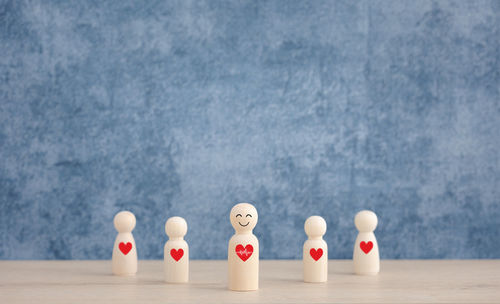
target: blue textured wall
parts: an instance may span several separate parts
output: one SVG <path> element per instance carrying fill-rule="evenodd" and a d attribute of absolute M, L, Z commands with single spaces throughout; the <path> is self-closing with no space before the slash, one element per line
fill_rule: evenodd
<path fill-rule="evenodd" d="M 261 258 L 300 258 L 304 239 L 303 222 L 308 215 L 321 214 L 328 223 L 327 239 L 331 258 L 350 258 L 356 233 L 352 218 L 359 209 L 370 208 L 379 214 L 378 237 L 382 258 L 500 258 L 500 1 L 263 1 L 136 1 L 0 1 L 0 259 L 108 259 L 116 233 L 111 220 L 117 211 L 127 208 L 136 214 L 138 224 L 134 232 L 140 258 L 161 258 L 165 240 L 164 223 L 168 216 L 185 216 L 190 227 L 187 237 L 193 258 L 225 258 L 227 242 L 233 231 L 227 216 L 234 202 L 253 201 L 261 214 L 255 232 L 261 241 Z"/>

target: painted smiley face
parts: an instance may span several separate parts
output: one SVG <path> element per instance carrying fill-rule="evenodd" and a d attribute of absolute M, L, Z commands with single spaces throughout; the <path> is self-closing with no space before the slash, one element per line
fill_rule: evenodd
<path fill-rule="evenodd" d="M 246 232 L 251 231 L 255 227 L 258 220 L 258 216 L 257 211 L 253 205 L 246 203 L 242 203 L 234 206 L 230 213 L 230 217 L 231 223 L 233 227 L 236 231 L 242 232 Z"/>
<path fill-rule="evenodd" d="M 251 218 L 245 223 L 247 224 L 243 224 L 241 223 L 241 219 L 243 219 L 243 218 L 242 214 L 237 213 L 236 217 L 238 220 L 238 224 L 243 227 L 245 227 L 249 225 L 250 224 L 250 220 L 251 220 L 252 216 L 251 214 L 246 214 L 245 218 L 249 218 L 249 217 Z"/>

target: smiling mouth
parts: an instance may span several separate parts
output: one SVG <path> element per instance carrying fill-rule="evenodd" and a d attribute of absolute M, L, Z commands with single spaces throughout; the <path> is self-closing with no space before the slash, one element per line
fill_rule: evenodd
<path fill-rule="evenodd" d="M 245 227 L 249 225 L 249 222 L 248 222 L 244 225 L 243 225 L 239 222 L 238 222 L 240 226 Z"/>

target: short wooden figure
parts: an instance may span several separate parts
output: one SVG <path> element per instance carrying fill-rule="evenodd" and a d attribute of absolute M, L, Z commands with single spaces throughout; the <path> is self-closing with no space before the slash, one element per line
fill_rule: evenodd
<path fill-rule="evenodd" d="M 169 283 L 187 283 L 189 278 L 189 248 L 187 243 L 184 239 L 188 229 L 186 221 L 181 217 L 176 216 L 168 219 L 165 225 L 165 231 L 169 238 L 164 247 L 164 261 L 165 281 Z"/>
<path fill-rule="evenodd" d="M 259 281 L 259 243 L 257 237 L 253 234 L 253 230 L 257 223 L 258 219 L 258 214 L 256 209 L 253 205 L 246 203 L 241 203 L 234 206 L 230 213 L 230 221 L 236 233 L 230 239 L 228 247 L 228 286 L 230 290 L 239 291 L 250 291 L 258 289 Z"/>
<path fill-rule="evenodd" d="M 136 220 L 134 214 L 128 211 L 120 211 L 114 218 L 114 225 L 118 233 L 114 245 L 112 257 L 112 271 L 115 275 L 126 276 L 136 275 L 137 270 L 137 254 L 135 241 L 131 232 L 135 228 Z"/>
<path fill-rule="evenodd" d="M 354 252 L 353 253 L 353 260 L 355 273 L 361 275 L 375 275 L 379 273 L 380 267 L 379 248 L 373 231 L 376 229 L 378 221 L 376 214 L 372 211 L 364 210 L 357 213 L 355 217 L 355 226 L 359 232 L 355 242 Z"/>
<path fill-rule="evenodd" d="M 323 236 L 326 232 L 327 226 L 326 222 L 321 216 L 310 216 L 305 222 L 304 228 L 305 232 L 308 236 L 308 240 L 305 241 L 303 248 L 303 266 L 304 282 L 318 283 L 319 282 L 327 282 L 328 266 L 328 248 L 327 243 L 323 240 Z"/>

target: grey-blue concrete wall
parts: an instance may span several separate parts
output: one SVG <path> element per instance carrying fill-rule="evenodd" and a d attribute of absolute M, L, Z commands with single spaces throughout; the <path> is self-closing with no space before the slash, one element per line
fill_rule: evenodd
<path fill-rule="evenodd" d="M 500 258 L 500 1 L 32 1 L 0 1 L 0 259 L 108 259 L 116 233 L 111 222 L 115 213 L 126 208 L 137 215 L 135 234 L 140 259 L 161 258 L 165 240 L 164 223 L 169 216 L 184 216 L 189 224 L 188 236 L 192 258 L 215 259 L 226 258 L 227 242 L 233 231 L 228 218 L 231 205 L 243 201 L 254 202 L 260 217 L 255 232 L 261 242 L 261 258 L 300 258 L 304 239 L 303 222 L 309 215 L 322 215 L 328 223 L 327 239 L 330 258 L 350 258 L 356 233 L 352 218 L 359 209 L 373 209 L 379 216 L 378 238 L 382 258 Z"/>

